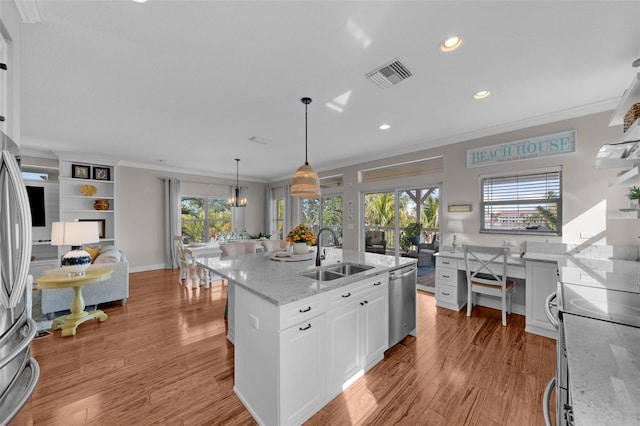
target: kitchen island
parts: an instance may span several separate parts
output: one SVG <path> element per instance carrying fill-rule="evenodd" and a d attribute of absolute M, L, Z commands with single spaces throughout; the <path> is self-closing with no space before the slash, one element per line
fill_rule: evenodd
<path fill-rule="evenodd" d="M 297 262 L 282 262 L 271 259 L 268 253 L 217 259 L 206 259 L 201 264 L 229 280 L 229 339 L 235 344 L 234 373 L 234 391 L 259 424 L 272 425 L 300 424 L 309 418 L 384 357 L 384 352 L 388 347 L 388 283 L 389 271 L 414 263 L 415 259 L 332 249 L 327 249 L 323 266 L 317 269 L 313 259 Z M 336 264 L 368 265 L 368 270 L 326 281 L 306 277 L 301 274 L 318 270 L 325 271 Z"/>

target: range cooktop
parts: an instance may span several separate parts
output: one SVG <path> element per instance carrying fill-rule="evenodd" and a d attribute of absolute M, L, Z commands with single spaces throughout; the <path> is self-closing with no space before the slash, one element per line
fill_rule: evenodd
<path fill-rule="evenodd" d="M 640 328 L 640 293 L 629 292 L 579 285 L 563 283 L 561 287 L 561 292 L 559 309 L 564 313 L 616 323 Z"/>

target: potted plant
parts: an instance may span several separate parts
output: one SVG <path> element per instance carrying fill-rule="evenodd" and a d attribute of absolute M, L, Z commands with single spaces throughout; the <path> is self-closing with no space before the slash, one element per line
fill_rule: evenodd
<path fill-rule="evenodd" d="M 634 186 L 630 188 L 628 196 L 633 202 L 635 208 L 637 204 L 640 204 L 640 187 Z"/>
<path fill-rule="evenodd" d="M 289 232 L 287 236 L 287 241 L 293 246 L 293 250 L 294 254 L 304 254 L 309 252 L 307 246 L 316 244 L 316 235 L 314 231 L 303 224 L 300 224 Z"/>
<path fill-rule="evenodd" d="M 422 230 L 421 224 L 414 222 L 406 226 L 402 234 L 401 244 L 402 250 L 406 251 L 413 245 L 417 246 L 420 242 L 420 238 Z"/>
<path fill-rule="evenodd" d="M 263 240 L 270 239 L 271 235 L 269 234 L 263 234 L 260 232 L 259 234 L 255 235 L 249 235 L 250 238 L 256 240 Z"/>

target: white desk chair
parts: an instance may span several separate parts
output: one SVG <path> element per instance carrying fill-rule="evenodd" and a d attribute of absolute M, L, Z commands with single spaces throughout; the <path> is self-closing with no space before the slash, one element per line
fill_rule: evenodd
<path fill-rule="evenodd" d="M 501 298 L 502 321 L 503 326 L 507 326 L 506 313 L 511 313 L 511 295 L 515 287 L 515 282 L 507 279 L 507 261 L 509 254 L 509 248 L 466 245 L 464 247 L 464 256 L 467 280 L 468 291 L 467 304 L 467 316 L 471 316 L 474 293 L 479 293 L 499 297 Z"/>

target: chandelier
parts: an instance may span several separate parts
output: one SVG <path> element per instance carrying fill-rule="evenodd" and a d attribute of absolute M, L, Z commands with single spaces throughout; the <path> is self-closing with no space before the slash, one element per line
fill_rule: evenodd
<path fill-rule="evenodd" d="M 247 199 L 244 193 L 244 188 L 239 185 L 239 163 L 240 159 L 235 159 L 236 163 L 236 186 L 231 189 L 231 195 L 228 201 L 229 207 L 245 207 L 247 204 Z"/>

